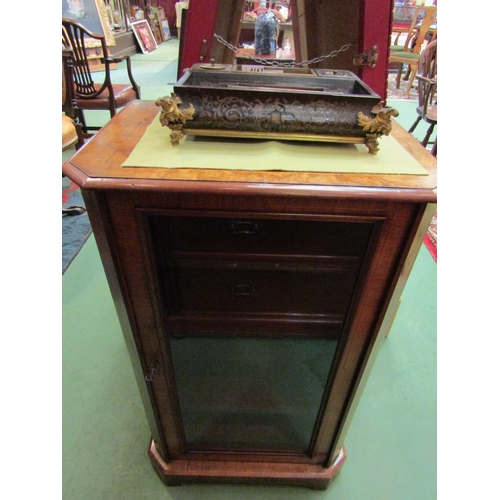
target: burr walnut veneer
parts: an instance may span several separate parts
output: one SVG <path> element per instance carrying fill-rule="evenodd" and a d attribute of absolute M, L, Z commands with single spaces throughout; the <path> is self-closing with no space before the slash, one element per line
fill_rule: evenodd
<path fill-rule="evenodd" d="M 321 489 L 327 486 L 345 461 L 344 437 L 378 349 L 389 330 L 403 288 L 434 211 L 436 200 L 436 159 L 395 123 L 392 133 L 409 154 L 418 159 L 429 175 L 374 175 L 298 172 L 146 168 L 126 168 L 121 166 L 159 111 L 152 101 L 135 101 L 118 114 L 62 168 L 81 188 L 151 428 L 149 456 L 159 475 L 169 485 L 218 481 L 301 485 Z M 202 157 L 193 160 L 204 166 Z"/>

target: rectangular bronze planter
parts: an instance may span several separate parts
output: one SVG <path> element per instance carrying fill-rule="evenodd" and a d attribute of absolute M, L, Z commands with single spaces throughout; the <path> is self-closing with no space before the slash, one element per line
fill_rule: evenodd
<path fill-rule="evenodd" d="M 161 107 L 160 122 L 172 130 L 171 141 L 175 146 L 185 134 L 226 137 L 258 138 L 350 143 L 364 143 L 374 155 L 378 150 L 378 137 L 389 134 L 392 127 L 390 117 L 399 115 L 395 109 L 383 107 L 380 96 L 375 93 L 353 73 L 344 70 L 283 68 L 243 65 L 197 64 L 187 71 L 175 85 L 171 96 L 157 99 L 156 104 Z"/>

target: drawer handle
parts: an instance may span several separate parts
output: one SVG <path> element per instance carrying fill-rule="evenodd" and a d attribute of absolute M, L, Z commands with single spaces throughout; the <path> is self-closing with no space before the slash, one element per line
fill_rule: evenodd
<path fill-rule="evenodd" d="M 256 290 L 256 288 L 254 285 L 238 284 L 233 284 L 231 287 L 231 293 L 236 296 L 249 296 L 253 294 Z"/>
<path fill-rule="evenodd" d="M 232 220 L 230 226 L 232 234 L 254 234 L 258 231 L 259 227 L 259 223 L 255 221 Z"/>

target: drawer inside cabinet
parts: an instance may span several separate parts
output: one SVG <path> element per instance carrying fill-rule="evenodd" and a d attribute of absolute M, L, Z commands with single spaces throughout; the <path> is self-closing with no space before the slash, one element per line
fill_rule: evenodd
<path fill-rule="evenodd" d="M 373 222 L 343 222 L 327 220 L 279 219 L 265 218 L 174 216 L 159 216 L 153 218 L 159 245 L 172 251 L 230 253 L 248 253 L 298 255 L 343 255 L 361 256 L 366 249 L 373 227 Z"/>
<path fill-rule="evenodd" d="M 165 269 L 165 278 L 171 285 L 167 308 L 171 314 L 200 312 L 233 313 L 273 313 L 327 315 L 344 315 L 347 311 L 356 282 L 359 260 L 355 259 L 346 263 L 330 262 L 319 264 L 315 262 L 286 262 L 274 260 L 266 261 L 208 261 L 193 259 L 178 259 L 176 264 Z"/>

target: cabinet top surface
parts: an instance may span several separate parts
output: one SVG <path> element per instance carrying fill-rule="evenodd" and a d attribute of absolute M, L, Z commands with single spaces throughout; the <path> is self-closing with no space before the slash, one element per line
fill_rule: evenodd
<path fill-rule="evenodd" d="M 168 189 L 186 182 L 195 189 L 239 189 L 270 189 L 277 188 L 293 191 L 344 192 L 354 196 L 368 193 L 391 197 L 416 198 L 431 202 L 436 200 L 437 170 L 436 159 L 397 123 L 393 121 L 392 135 L 408 153 L 428 171 L 429 175 L 370 174 L 268 171 L 231 170 L 176 168 L 129 168 L 121 166 L 139 142 L 147 128 L 158 115 L 159 110 L 153 101 L 136 100 L 124 108 L 63 166 L 63 173 L 84 189 Z M 314 148 L 311 148 L 311 158 L 314 154 Z"/>

